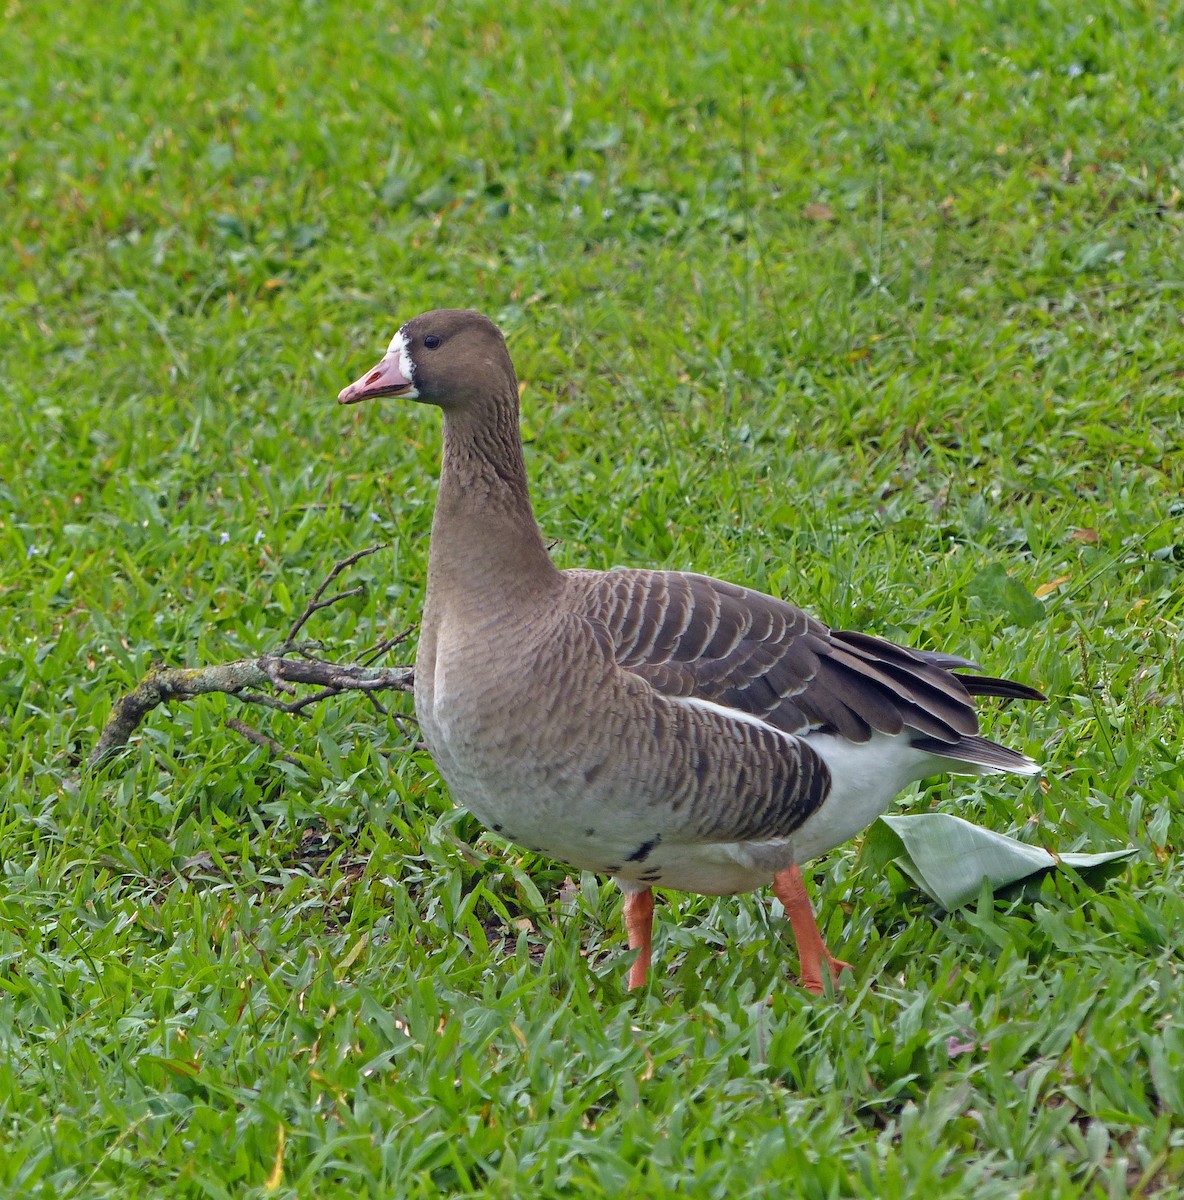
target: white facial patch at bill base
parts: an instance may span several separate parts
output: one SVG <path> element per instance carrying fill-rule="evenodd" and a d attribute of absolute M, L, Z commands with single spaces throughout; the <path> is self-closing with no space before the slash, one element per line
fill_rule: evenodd
<path fill-rule="evenodd" d="M 409 392 L 403 393 L 405 398 L 414 398 L 418 396 L 418 391 L 414 386 L 414 365 L 410 355 L 406 338 L 404 332 L 404 327 L 400 327 L 390 342 L 387 353 L 387 357 L 396 356 L 400 374 L 413 385 Z"/>

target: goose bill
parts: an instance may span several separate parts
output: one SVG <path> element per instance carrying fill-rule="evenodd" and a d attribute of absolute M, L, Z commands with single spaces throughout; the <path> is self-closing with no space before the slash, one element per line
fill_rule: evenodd
<path fill-rule="evenodd" d="M 338 397 L 338 404 L 352 404 L 379 397 L 392 396 L 414 398 L 419 394 L 413 383 L 402 371 L 398 354 L 387 354 L 376 366 L 341 391 Z"/>

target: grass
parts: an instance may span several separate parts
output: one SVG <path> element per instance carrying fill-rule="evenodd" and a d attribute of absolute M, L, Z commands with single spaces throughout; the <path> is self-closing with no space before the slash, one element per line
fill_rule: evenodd
<path fill-rule="evenodd" d="M 720 5 L 463 3 L 128 4 L 101 22 L 91 5 L 9 3 L 0 40 L 0 313 L 0 565 L 0 1187 L 8 1197 L 455 1196 L 1147 1197 L 1180 1195 L 1184 1168 L 1182 665 L 1184 514 L 1180 12 L 1157 2 Z M 948 916 L 848 845 L 812 870 L 829 944 L 857 970 L 835 1003 L 801 993 L 788 936 L 767 897 L 663 897 L 653 988 L 630 998 L 615 890 L 501 843 L 452 807 L 430 763 L 361 700 L 259 721 L 298 761 L 273 760 L 223 725 L 236 706 L 216 699 L 153 714 L 133 749 L 98 774 L 80 768 L 113 701 L 153 663 L 210 664 L 276 645 L 333 559 L 381 539 L 391 550 L 357 569 L 369 590 L 309 629 L 342 657 L 418 617 L 439 444 L 436 415 L 395 405 L 337 410 L 335 392 L 372 362 L 399 321 L 438 304 L 479 306 L 505 325 L 524 384 L 524 423 L 537 512 L 562 564 L 690 567 L 791 596 L 828 621 L 962 653 L 1047 690 L 1047 706 L 990 711 L 990 730 L 1048 765 L 1041 781 L 934 782 L 907 798 L 1058 849 L 1139 847 L 1139 856 L 1097 893 L 1069 875 L 1047 880 L 1037 899 L 989 900 Z"/>

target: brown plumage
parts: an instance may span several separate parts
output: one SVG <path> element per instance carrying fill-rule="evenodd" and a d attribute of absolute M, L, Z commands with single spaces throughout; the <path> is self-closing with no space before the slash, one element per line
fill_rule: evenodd
<path fill-rule="evenodd" d="M 577 867 L 612 874 L 626 891 L 626 923 L 637 954 L 630 985 L 644 981 L 649 962 L 653 885 L 724 895 L 772 882 L 794 925 L 807 986 L 820 991 L 822 966 L 841 968 L 821 943 L 797 864 L 847 840 L 877 816 L 906 783 L 940 771 L 1036 773 L 1033 760 L 979 736 L 974 695 L 1042 698 L 1025 685 L 975 674 L 975 664 L 953 655 L 909 650 L 866 634 L 835 631 L 783 600 L 697 574 L 652 570 L 558 571 L 548 556 L 531 509 L 518 424 L 518 384 L 500 332 L 484 316 L 462 310 L 444 310 L 419 316 L 398 331 L 383 362 L 341 393 L 342 404 L 390 394 L 437 404 L 444 412 L 444 453 L 429 559 L 428 588 L 416 667 L 416 709 L 426 743 L 454 797 L 498 833 Z"/>

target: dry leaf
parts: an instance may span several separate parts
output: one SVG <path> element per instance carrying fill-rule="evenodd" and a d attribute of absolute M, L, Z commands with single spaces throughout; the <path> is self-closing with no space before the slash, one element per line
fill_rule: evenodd
<path fill-rule="evenodd" d="M 1046 583 L 1039 585 L 1035 590 L 1034 594 L 1039 600 L 1053 592 L 1064 583 L 1071 579 L 1071 575 L 1062 575 Z"/>
<path fill-rule="evenodd" d="M 275 1157 L 272 1169 L 264 1184 L 263 1190 L 266 1194 L 276 1191 L 282 1183 L 283 1179 L 285 1144 L 285 1128 L 281 1121 L 277 1129 L 277 1141 Z"/>
<path fill-rule="evenodd" d="M 803 217 L 808 220 L 818 222 L 826 222 L 835 220 L 835 214 L 829 205 L 819 202 L 807 204 L 802 212 Z"/>
<path fill-rule="evenodd" d="M 364 932 L 358 939 L 342 960 L 337 963 L 334 969 L 334 979 L 340 983 L 345 977 L 349 969 L 353 965 L 366 949 L 369 939 L 369 932 Z"/>

